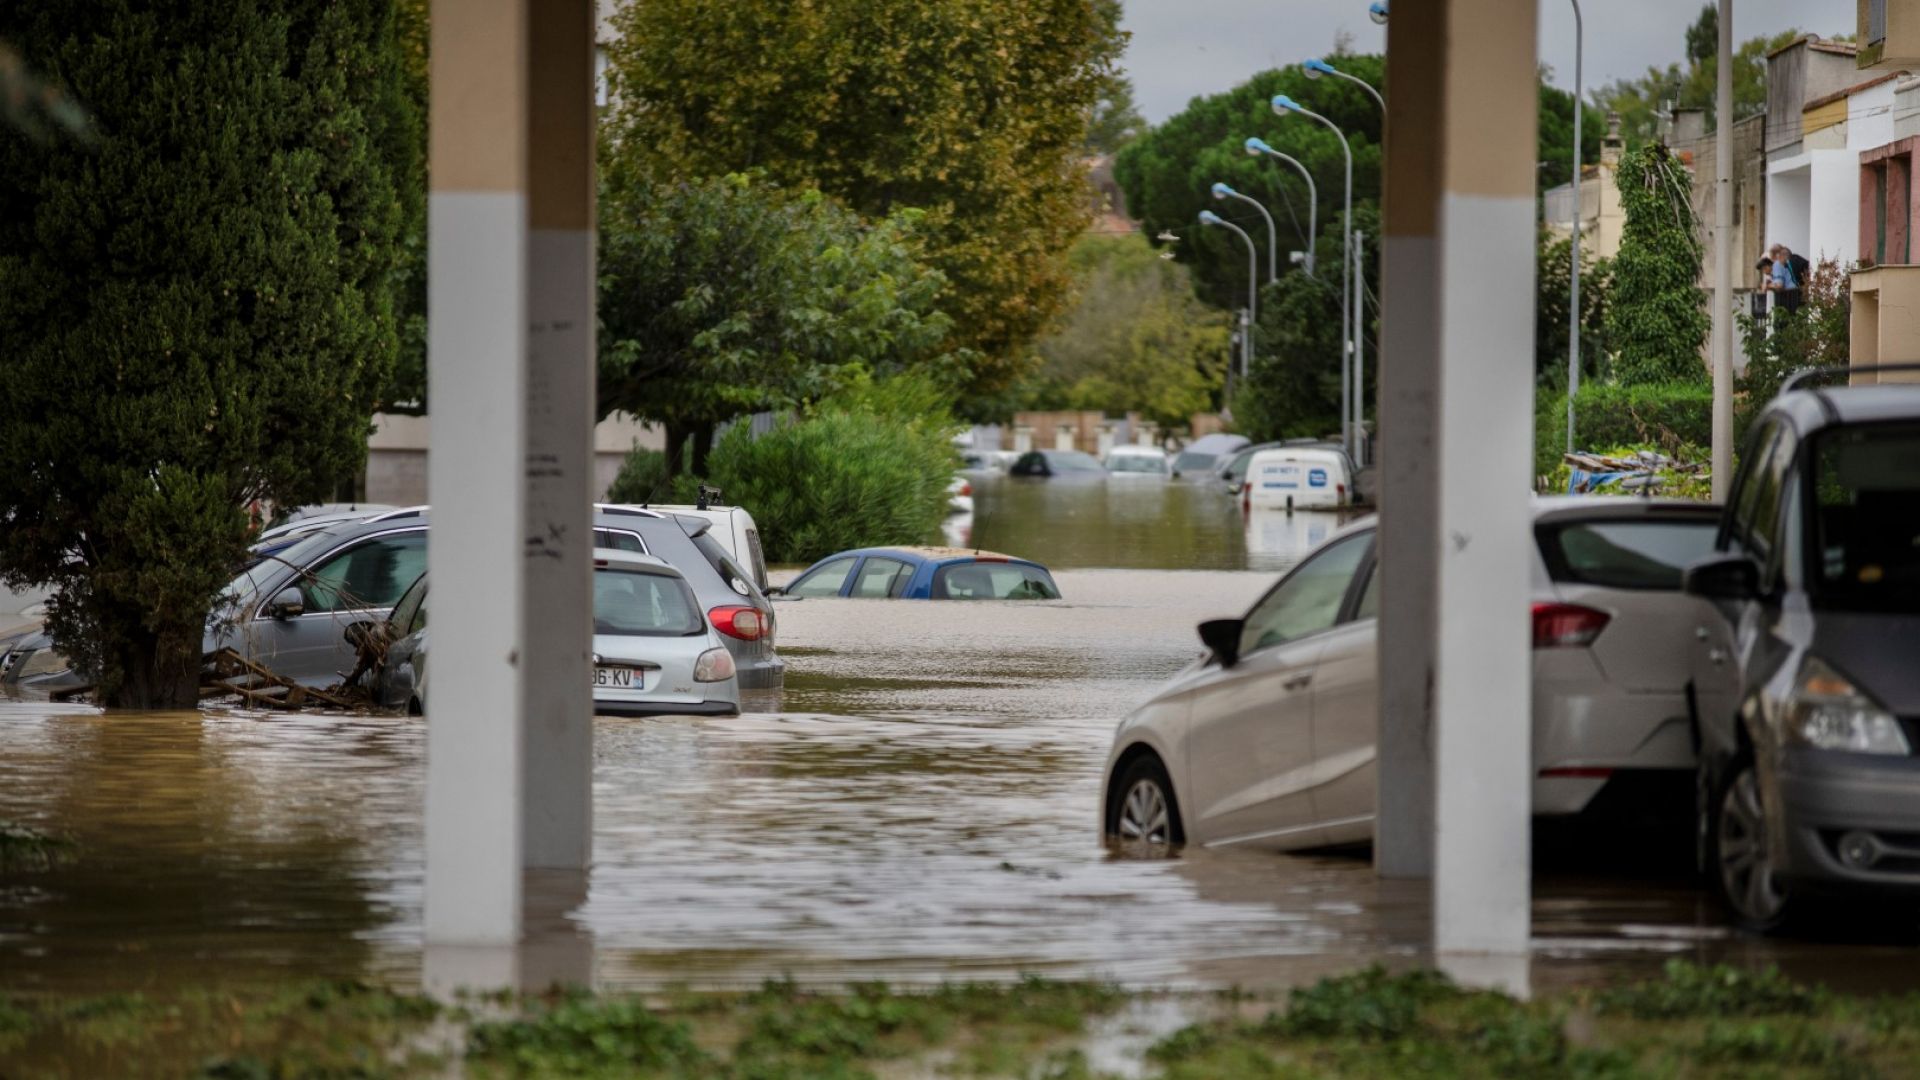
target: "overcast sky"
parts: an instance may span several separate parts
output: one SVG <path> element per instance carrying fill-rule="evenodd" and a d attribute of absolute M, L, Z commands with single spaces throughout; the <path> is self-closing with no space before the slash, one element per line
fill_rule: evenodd
<path fill-rule="evenodd" d="M 1191 98 L 1224 91 L 1256 72 L 1327 52 L 1340 31 L 1351 33 L 1356 51 L 1377 52 L 1384 48 L 1384 33 L 1367 16 L 1368 0 L 1125 0 L 1125 23 L 1132 36 L 1124 62 L 1134 84 L 1140 109 L 1155 124 L 1182 110 Z M 1683 59 L 1684 33 L 1703 5 L 1697 0 L 1585 0 L 1585 84 L 1588 89 Z M 1854 32 L 1856 0 L 1734 0 L 1735 42 L 1792 27 L 1829 36 Z M 1570 89 L 1573 77 L 1574 23 L 1569 0 L 1541 0 L 1540 59 L 1554 69 L 1554 84 Z"/>

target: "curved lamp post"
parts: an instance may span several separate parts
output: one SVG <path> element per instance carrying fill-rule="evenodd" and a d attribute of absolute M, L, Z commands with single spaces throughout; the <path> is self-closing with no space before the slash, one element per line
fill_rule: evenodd
<path fill-rule="evenodd" d="M 1269 283 L 1277 279 L 1277 234 L 1273 218 L 1261 203 L 1233 189 L 1225 183 L 1217 182 L 1211 186 L 1211 192 L 1215 200 L 1234 199 L 1253 205 L 1265 221 L 1269 238 Z"/>
<path fill-rule="evenodd" d="M 1245 376 L 1250 366 L 1253 351 L 1252 338 L 1252 325 L 1257 313 L 1257 250 L 1253 240 L 1245 231 L 1209 210 L 1202 210 L 1197 217 L 1202 225 L 1223 227 L 1238 235 L 1247 246 L 1249 257 L 1249 302 L 1247 310 L 1247 323 L 1243 330 L 1241 376 Z"/>
<path fill-rule="evenodd" d="M 1290 164 L 1301 174 L 1309 189 L 1310 201 L 1305 269 L 1309 276 L 1313 276 L 1315 263 L 1315 238 L 1317 231 L 1317 186 L 1311 174 L 1303 164 L 1296 159 L 1275 149 L 1258 137 L 1249 137 L 1244 144 L 1247 153 L 1254 156 L 1265 155 Z"/>
<path fill-rule="evenodd" d="M 1353 374 L 1350 357 L 1358 357 L 1353 345 L 1359 329 L 1348 308 L 1359 299 L 1352 289 L 1352 157 L 1350 145 L 1343 131 L 1327 118 L 1302 106 L 1285 94 L 1272 97 L 1271 105 L 1275 113 L 1282 116 L 1297 114 L 1316 121 L 1331 130 L 1339 138 L 1345 157 L 1345 186 L 1342 277 L 1342 423 L 1343 445 L 1351 455 L 1353 448 L 1353 402 L 1360 396 L 1353 385 Z"/>
<path fill-rule="evenodd" d="M 1316 79 L 1323 75 L 1330 75 L 1353 83 L 1364 89 L 1376 102 L 1384 114 L 1385 108 L 1384 99 L 1378 90 L 1369 83 L 1359 77 L 1340 71 L 1319 58 L 1313 58 L 1302 62 L 1301 67 L 1309 79 Z"/>

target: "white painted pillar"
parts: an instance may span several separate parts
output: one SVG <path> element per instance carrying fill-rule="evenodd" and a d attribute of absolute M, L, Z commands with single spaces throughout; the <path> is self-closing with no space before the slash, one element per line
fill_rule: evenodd
<path fill-rule="evenodd" d="M 1439 513 L 1427 542 L 1437 548 L 1434 710 L 1436 783 L 1435 948 L 1437 953 L 1525 954 L 1530 936 L 1531 685 L 1530 582 L 1535 253 L 1534 204 L 1537 109 L 1536 0 L 1449 0 L 1443 46 L 1442 193 L 1439 214 L 1439 355 L 1435 468 Z"/>
<path fill-rule="evenodd" d="M 595 13 L 593 0 L 541 0 L 531 24 L 528 333 L 524 612 L 523 754 L 526 790 L 523 811 L 523 862 L 528 867 L 565 870 L 584 869 L 590 860 L 592 810 L 591 589 L 596 270 L 594 237 Z"/>
<path fill-rule="evenodd" d="M 434 0 L 432 21 L 429 241 L 429 401 L 434 415 L 428 465 L 433 514 L 434 671 L 428 726 L 425 930 L 429 946 L 510 946 L 521 937 L 523 866 L 583 867 L 587 850 L 590 747 L 585 687 L 593 325 L 591 210 L 592 7 L 590 0 L 542 2 L 537 33 L 529 0 Z"/>
<path fill-rule="evenodd" d="M 429 496 L 435 501 L 429 563 L 433 591 L 434 673 L 428 718 L 425 929 L 428 943 L 465 946 L 510 945 L 521 932 L 522 691 L 526 560 L 523 553 L 527 307 L 526 94 L 528 69 L 525 0 L 434 0 L 431 15 L 429 258 L 429 398 L 433 419 L 428 461 Z"/>
<path fill-rule="evenodd" d="M 1383 573 L 1381 648 L 1383 674 L 1411 661 L 1415 670 L 1390 675 L 1382 694 L 1382 860 L 1418 870 L 1417 806 L 1393 787 L 1404 775 L 1419 779 L 1421 745 L 1431 745 L 1435 952 L 1445 957 L 1524 957 L 1530 935 L 1530 656 L 1529 603 L 1534 237 L 1536 0 L 1436 0 L 1395 11 L 1389 30 L 1390 74 L 1387 307 L 1392 343 L 1382 357 L 1383 411 Z M 1394 431 L 1424 399 L 1432 419 L 1430 430 Z M 1395 352 L 1410 344 L 1423 314 L 1432 343 L 1426 356 Z M 1435 112 L 1424 132 L 1408 126 L 1424 108 Z M 1428 453 L 1404 458 L 1424 436 Z M 1420 273 L 1431 283 L 1425 296 L 1412 275 Z M 1432 495 L 1396 503 L 1424 486 Z M 1431 593 L 1409 601 L 1403 589 Z"/>

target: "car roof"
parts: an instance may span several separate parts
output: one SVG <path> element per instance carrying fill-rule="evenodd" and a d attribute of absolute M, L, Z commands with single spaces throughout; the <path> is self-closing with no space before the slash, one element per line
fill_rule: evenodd
<path fill-rule="evenodd" d="M 1336 459 L 1344 466 L 1346 462 L 1345 454 L 1340 448 L 1332 447 L 1280 445 L 1257 451 L 1250 459 L 1250 463 L 1269 456 L 1279 459 L 1294 456 L 1306 457 L 1312 455 L 1312 460 L 1318 460 L 1320 456 Z"/>
<path fill-rule="evenodd" d="M 847 550 L 822 558 L 819 562 L 846 557 L 858 557 L 870 555 L 897 555 L 924 562 L 941 562 L 971 559 L 1022 563 L 1037 566 L 1041 564 L 1019 557 L 980 549 L 925 545 L 871 547 Z"/>
<path fill-rule="evenodd" d="M 1542 522 L 1610 518 L 1619 519 L 1655 515 L 1696 514 L 1705 519 L 1717 520 L 1723 509 L 1717 504 L 1681 498 L 1614 495 L 1570 494 L 1566 495 L 1537 495 L 1533 497 L 1533 511 L 1536 522 Z"/>
<path fill-rule="evenodd" d="M 1780 395 L 1768 407 L 1768 414 L 1785 414 L 1793 420 L 1796 429 L 1803 433 L 1836 424 L 1866 423 L 1905 420 L 1920 420 L 1920 383 L 1878 383 L 1792 390 Z"/>
<path fill-rule="evenodd" d="M 1237 450 L 1249 444 L 1251 440 L 1242 435 L 1227 433 L 1213 433 L 1198 438 L 1188 443 L 1181 452 L 1219 455 Z"/>
<path fill-rule="evenodd" d="M 1109 455 L 1121 455 L 1166 456 L 1165 451 L 1157 447 L 1134 444 L 1112 446 L 1108 451 Z"/>

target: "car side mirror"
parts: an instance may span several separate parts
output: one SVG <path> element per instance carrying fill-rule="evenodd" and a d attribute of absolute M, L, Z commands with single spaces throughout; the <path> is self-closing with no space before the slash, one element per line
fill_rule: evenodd
<path fill-rule="evenodd" d="M 777 585 L 771 585 L 763 589 L 763 595 L 770 597 L 785 594 L 785 587 Z"/>
<path fill-rule="evenodd" d="M 1244 619 L 1217 619 L 1198 624 L 1198 635 L 1224 669 L 1233 668 L 1239 659 L 1239 647 L 1244 628 Z"/>
<path fill-rule="evenodd" d="M 288 619 L 304 614 L 304 599 L 298 587 L 289 587 L 280 591 L 268 605 L 267 612 L 273 619 Z"/>
<path fill-rule="evenodd" d="M 1689 566 L 1683 574 L 1683 591 L 1690 595 L 1712 600 L 1742 601 L 1757 598 L 1761 592 L 1759 567 L 1749 558 L 1743 555 L 1730 555 L 1706 559 Z"/>

